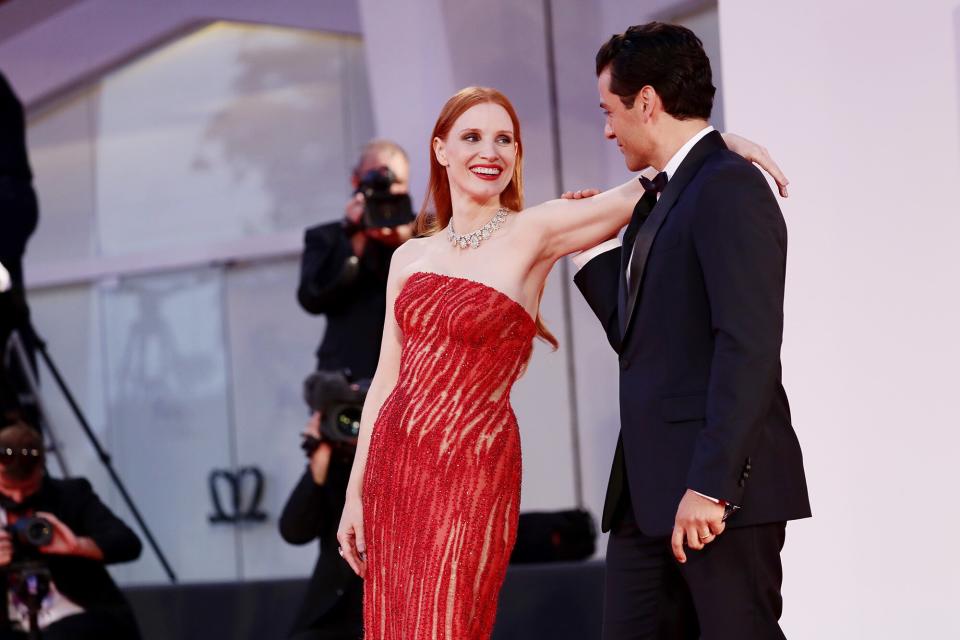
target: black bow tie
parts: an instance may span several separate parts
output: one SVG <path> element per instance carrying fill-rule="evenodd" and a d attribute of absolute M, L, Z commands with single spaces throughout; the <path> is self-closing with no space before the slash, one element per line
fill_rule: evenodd
<path fill-rule="evenodd" d="M 668 182 L 668 175 L 664 172 L 659 172 L 652 181 L 644 176 L 639 177 L 639 181 L 647 193 L 651 192 L 658 194 L 664 190 Z"/>

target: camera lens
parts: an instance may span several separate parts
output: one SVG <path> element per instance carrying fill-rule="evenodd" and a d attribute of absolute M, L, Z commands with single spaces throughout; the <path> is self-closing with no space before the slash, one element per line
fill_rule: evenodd
<path fill-rule="evenodd" d="M 46 520 L 39 518 L 35 518 L 30 522 L 25 534 L 28 541 L 34 546 L 40 547 L 48 545 L 52 542 L 53 536 L 52 529 Z"/>
<path fill-rule="evenodd" d="M 361 410 L 359 407 L 350 407 L 343 410 L 337 417 L 336 423 L 338 431 L 347 438 L 356 439 L 358 436 L 360 428 Z"/>

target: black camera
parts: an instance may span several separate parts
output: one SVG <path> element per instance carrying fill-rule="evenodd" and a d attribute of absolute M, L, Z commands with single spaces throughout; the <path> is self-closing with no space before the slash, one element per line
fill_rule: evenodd
<path fill-rule="evenodd" d="M 15 548 L 24 549 L 35 549 L 49 545 L 53 539 L 53 527 L 47 519 L 37 516 L 30 516 L 17 519 L 13 524 L 6 525 L 5 529 L 11 536 Z"/>
<path fill-rule="evenodd" d="M 37 516 L 25 516 L 17 519 L 3 528 L 11 535 L 13 546 L 13 561 L 6 567 L 8 588 L 13 591 L 17 599 L 26 606 L 28 613 L 29 638 L 39 638 L 39 615 L 44 600 L 51 591 L 52 578 L 51 573 L 39 549 L 50 544 L 54 537 L 53 527 L 47 519 Z"/>
<path fill-rule="evenodd" d="M 304 380 L 304 398 L 310 409 L 321 412 L 321 434 L 324 439 L 335 445 L 356 446 L 359 433 L 361 416 L 364 402 L 370 386 L 370 380 L 366 379 L 354 381 L 349 371 L 315 371 Z"/>
<path fill-rule="evenodd" d="M 391 193 L 390 188 L 396 180 L 396 176 L 386 167 L 368 170 L 360 179 L 356 192 L 364 194 L 365 206 L 361 224 L 366 228 L 390 228 L 409 223 L 414 219 L 411 200 L 409 195 Z"/>

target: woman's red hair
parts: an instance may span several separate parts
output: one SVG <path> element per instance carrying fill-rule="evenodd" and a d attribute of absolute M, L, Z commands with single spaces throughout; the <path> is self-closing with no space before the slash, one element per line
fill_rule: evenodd
<path fill-rule="evenodd" d="M 440 164 L 433 149 L 433 139 L 445 140 L 456 120 L 466 111 L 478 104 L 491 103 L 499 105 L 505 109 L 511 119 L 517 151 L 513 176 L 500 196 L 500 205 L 516 212 L 523 210 L 523 190 L 522 167 L 523 147 L 519 120 L 512 104 L 500 91 L 486 87 L 468 87 L 459 91 L 446 102 L 436 122 L 431 136 L 429 149 L 430 173 L 426 196 L 416 221 L 415 234 L 419 236 L 430 236 L 446 228 L 452 216 L 452 205 L 449 181 L 445 167 Z M 557 349 L 558 341 L 545 325 L 539 313 L 539 299 L 536 323 L 539 337 Z M 539 293 L 542 299 L 543 290 Z"/>

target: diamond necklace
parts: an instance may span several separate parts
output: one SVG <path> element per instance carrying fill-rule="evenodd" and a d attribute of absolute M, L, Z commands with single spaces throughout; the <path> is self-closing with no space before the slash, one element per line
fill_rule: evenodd
<path fill-rule="evenodd" d="M 489 238 L 493 232 L 500 228 L 510 210 L 501 206 L 496 212 L 490 221 L 478 229 L 468 234 L 459 234 L 455 231 L 452 216 L 449 223 L 447 232 L 448 238 L 452 244 L 462 249 L 466 249 L 468 246 L 474 249 L 478 248 L 481 241 Z"/>

